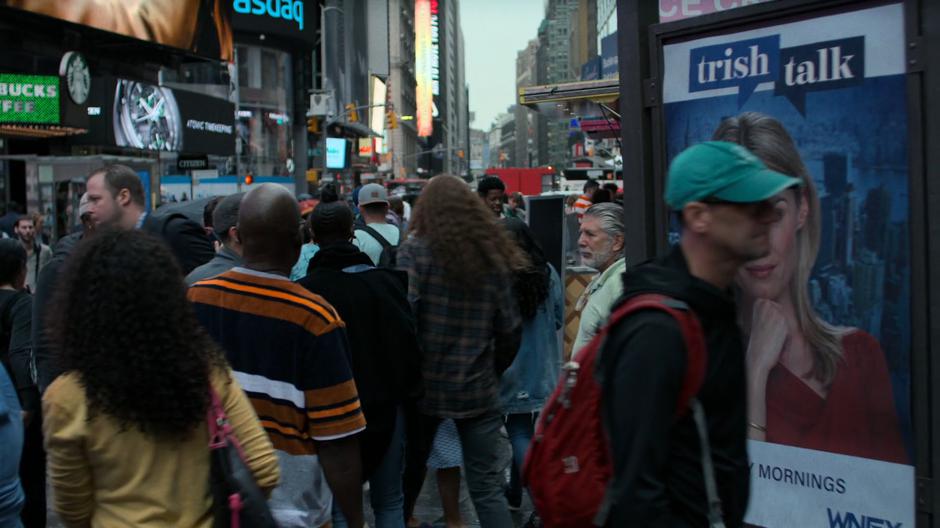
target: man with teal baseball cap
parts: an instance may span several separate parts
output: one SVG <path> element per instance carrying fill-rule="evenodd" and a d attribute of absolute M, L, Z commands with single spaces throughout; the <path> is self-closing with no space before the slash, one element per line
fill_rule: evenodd
<path fill-rule="evenodd" d="M 609 434 L 614 473 L 610 492 L 612 505 L 605 525 L 609 527 L 644 526 L 742 526 L 749 495 L 747 440 L 745 354 L 737 322 L 735 300 L 730 288 L 737 270 L 748 261 L 765 256 L 770 250 L 769 231 L 780 215 L 769 199 L 801 181 L 771 170 L 745 148 L 732 143 L 712 141 L 694 145 L 678 155 L 670 166 L 664 201 L 680 217 L 681 241 L 666 257 L 630 268 L 623 276 L 624 295 L 612 314 L 629 299 L 646 294 L 662 295 L 668 306 L 695 313 L 706 340 L 705 377 L 694 396 L 704 409 L 706 435 L 699 435 L 692 411 L 678 414 L 676 409 L 688 409 L 688 402 L 679 402 L 689 361 L 683 334 L 676 319 L 660 310 L 640 310 L 613 320 L 596 369 L 602 384 L 602 412 Z M 703 462 L 712 462 L 714 478 L 703 477 Z M 709 488 L 718 490 L 712 497 Z"/>
<path fill-rule="evenodd" d="M 665 196 L 666 203 L 676 211 L 682 210 L 687 203 L 709 199 L 735 203 L 752 203 L 764 201 L 786 189 L 801 184 L 800 180 L 768 169 L 763 162 L 745 148 L 737 144 L 721 141 L 709 141 L 692 146 L 681 153 L 674 159 L 670 167 Z"/>

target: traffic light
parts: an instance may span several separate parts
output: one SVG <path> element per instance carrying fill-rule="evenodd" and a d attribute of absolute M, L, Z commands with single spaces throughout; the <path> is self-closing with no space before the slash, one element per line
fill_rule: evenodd
<path fill-rule="evenodd" d="M 354 103 L 348 103 L 344 106 L 347 114 L 348 122 L 358 122 L 359 120 L 358 112 Z"/>
<path fill-rule="evenodd" d="M 251 185 L 253 182 L 253 176 L 250 172 L 245 175 L 244 181 L 245 185 Z"/>
<path fill-rule="evenodd" d="M 457 151 L 457 157 L 461 159 L 462 159 L 465 157 L 465 153 L 463 149 L 461 149 Z"/>
<path fill-rule="evenodd" d="M 387 128 L 394 129 L 398 128 L 398 120 L 397 115 L 394 110 L 390 110 L 386 112 L 387 120 L 387 124 L 388 122 Z"/>
<path fill-rule="evenodd" d="M 319 119 L 315 117 L 309 117 L 307 120 L 307 130 L 309 133 L 318 134 L 320 133 L 320 126 Z"/>

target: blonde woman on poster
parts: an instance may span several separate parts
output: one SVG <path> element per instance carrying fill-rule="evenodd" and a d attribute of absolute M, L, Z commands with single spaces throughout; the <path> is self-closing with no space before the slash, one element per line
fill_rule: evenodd
<path fill-rule="evenodd" d="M 771 254 L 742 267 L 735 282 L 739 290 L 739 314 L 747 351 L 749 414 L 748 432 L 751 439 L 898 463 L 907 463 L 885 358 L 877 339 L 860 329 L 837 326 L 820 318 L 811 304 L 808 285 L 820 244 L 820 217 L 818 192 L 791 138 L 778 120 L 759 113 L 746 113 L 723 120 L 712 139 L 740 143 L 760 158 L 770 169 L 803 179 L 804 186 L 786 191 L 771 199 L 782 217 L 771 229 Z"/>

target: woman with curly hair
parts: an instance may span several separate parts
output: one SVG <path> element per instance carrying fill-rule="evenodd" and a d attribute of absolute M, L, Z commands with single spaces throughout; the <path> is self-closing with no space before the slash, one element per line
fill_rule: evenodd
<path fill-rule="evenodd" d="M 187 300 L 181 271 L 172 254 L 155 237 L 136 231 L 99 233 L 80 244 L 69 260 L 55 303 L 54 339 L 64 373 L 49 386 L 42 401 L 49 476 L 54 493 L 54 508 L 67 526 L 210 527 L 212 522 L 209 482 L 210 460 L 206 419 L 211 383 L 244 450 L 246 461 L 260 488 L 269 492 L 278 482 L 278 463 L 272 446 L 218 347 L 200 327 Z"/>
<path fill-rule="evenodd" d="M 554 389 L 560 373 L 561 347 L 557 334 L 564 324 L 564 301 L 561 282 L 557 272 L 547 261 L 543 251 L 525 223 L 517 219 L 504 219 L 502 223 L 531 261 L 531 267 L 515 273 L 513 290 L 524 322 L 521 346 L 513 363 L 502 375 L 500 385 L 500 405 L 513 453 L 513 463 L 507 497 L 510 507 L 520 507 L 522 498 L 522 489 L 519 476 L 526 453 L 534 432 L 534 426 L 539 412 Z"/>
<path fill-rule="evenodd" d="M 519 348 L 522 322 L 512 291 L 512 273 L 529 267 L 529 261 L 481 199 L 458 177 L 442 175 L 431 179 L 419 197 L 413 212 L 409 238 L 399 247 L 397 264 L 409 274 L 409 298 L 415 311 L 419 341 L 422 347 L 422 371 L 426 393 L 418 403 L 417 426 L 422 432 L 417 438 L 409 438 L 405 477 L 406 516 L 410 514 L 424 478 L 425 464 L 439 423 L 444 419 L 454 419 L 463 450 L 463 460 L 470 492 L 482 527 L 512 527 L 513 523 L 502 490 L 504 480 L 497 450 L 501 448 L 500 431 L 502 420 L 498 405 L 499 375 L 509 367 Z"/>

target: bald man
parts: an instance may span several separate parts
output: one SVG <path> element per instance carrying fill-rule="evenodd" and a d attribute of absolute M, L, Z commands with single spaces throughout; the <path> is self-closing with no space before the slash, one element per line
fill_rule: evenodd
<path fill-rule="evenodd" d="M 281 460 L 281 482 L 268 501 L 276 520 L 281 527 L 323 526 L 330 521 L 333 497 L 352 527 L 362 527 L 361 465 L 357 434 L 365 429 L 365 420 L 353 378 L 344 326 L 335 309 L 323 299 L 287 279 L 298 257 L 302 241 L 300 212 L 297 202 L 285 188 L 271 183 L 252 188 L 244 197 L 238 214 L 237 233 L 243 251 L 243 265 L 214 278 L 195 283 L 188 292 L 199 320 L 223 347 L 237 380 L 248 395 Z"/>

